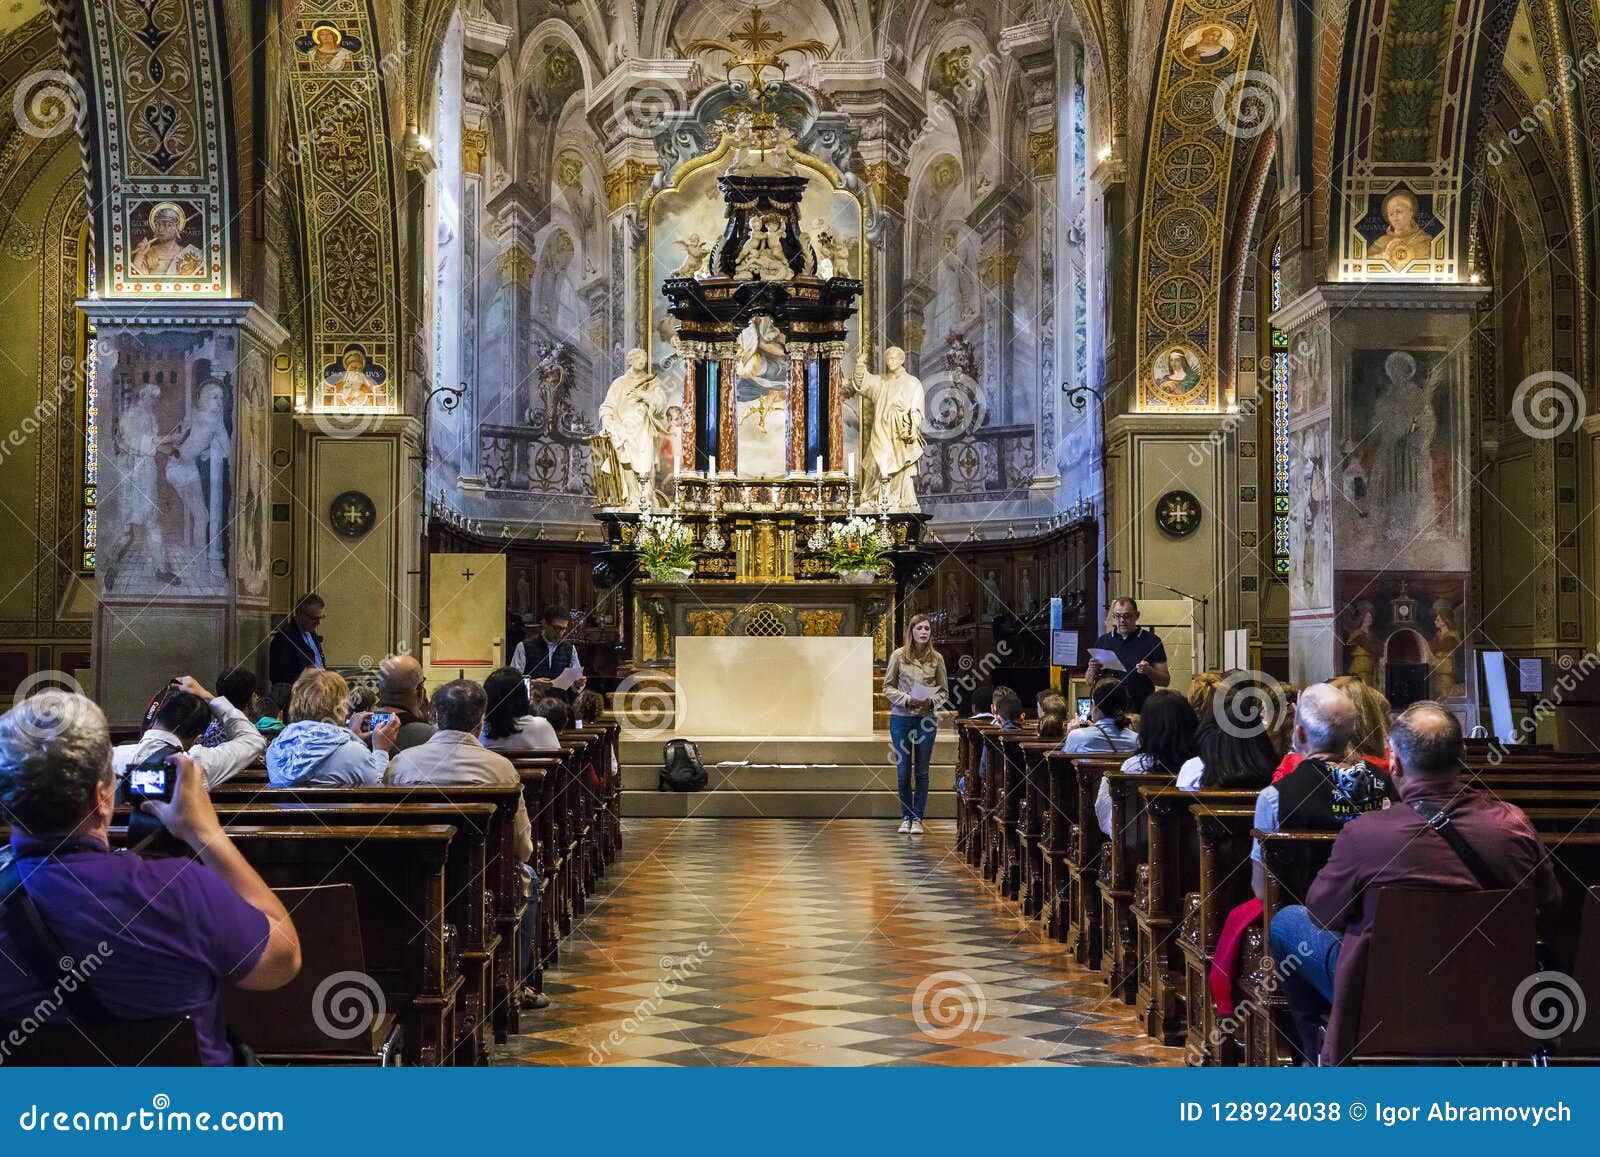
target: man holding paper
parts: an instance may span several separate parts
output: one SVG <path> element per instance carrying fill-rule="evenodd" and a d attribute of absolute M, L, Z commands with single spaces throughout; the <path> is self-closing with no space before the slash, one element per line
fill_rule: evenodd
<path fill-rule="evenodd" d="M 1111 607 L 1112 630 L 1100 635 L 1091 651 L 1085 674 L 1086 683 L 1091 686 L 1102 673 L 1119 677 L 1130 712 L 1137 713 L 1155 688 L 1169 686 L 1170 674 L 1164 644 L 1153 630 L 1138 628 L 1139 611 L 1136 601 L 1129 596 L 1113 600 Z"/>
<path fill-rule="evenodd" d="M 522 671 L 529 680 L 530 697 L 536 700 L 548 695 L 570 702 L 585 688 L 586 680 L 575 647 L 565 639 L 571 623 L 566 609 L 548 605 L 542 612 L 542 630 L 536 638 L 518 644 L 514 650 L 510 665 Z"/>

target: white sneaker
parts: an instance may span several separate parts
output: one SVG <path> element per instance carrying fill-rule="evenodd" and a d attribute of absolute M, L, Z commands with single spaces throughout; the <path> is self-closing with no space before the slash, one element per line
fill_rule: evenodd
<path fill-rule="evenodd" d="M 913 835 L 920 835 L 924 834 L 924 828 L 921 821 L 913 820 L 910 823 L 909 833 Z"/>
<path fill-rule="evenodd" d="M 908 819 L 903 819 L 900 824 L 898 830 L 898 834 L 910 834 L 913 830 L 912 821 Z"/>

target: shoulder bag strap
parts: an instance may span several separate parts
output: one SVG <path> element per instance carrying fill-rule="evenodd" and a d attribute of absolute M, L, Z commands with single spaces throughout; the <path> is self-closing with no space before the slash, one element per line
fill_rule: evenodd
<path fill-rule="evenodd" d="M 1453 824 L 1442 808 L 1437 809 L 1419 800 L 1412 800 L 1410 805 L 1424 820 L 1430 828 L 1441 836 L 1472 874 L 1483 889 L 1492 890 L 1503 886 L 1482 858 Z"/>
<path fill-rule="evenodd" d="M 105 1022 L 116 1020 L 93 991 L 87 978 L 76 974 L 77 962 L 63 947 L 45 922 L 42 914 L 22 883 L 18 861 L 14 858 L 0 869 L 0 902 L 9 934 L 38 983 L 61 1000 L 79 1023 Z M 64 982 L 70 977 L 75 981 L 70 985 Z"/>

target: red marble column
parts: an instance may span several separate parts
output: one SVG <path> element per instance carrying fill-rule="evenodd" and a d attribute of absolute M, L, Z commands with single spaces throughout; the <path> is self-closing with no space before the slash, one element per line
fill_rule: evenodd
<path fill-rule="evenodd" d="M 680 469 L 686 473 L 696 470 L 696 365 L 697 357 L 690 356 L 683 359 L 682 366 L 684 375 L 682 400 L 684 428 L 682 442 Z"/>
<path fill-rule="evenodd" d="M 736 379 L 736 361 L 732 350 L 721 355 L 721 384 L 719 394 L 719 471 L 736 474 L 738 470 L 738 419 L 734 386 Z"/>
<path fill-rule="evenodd" d="M 787 426 L 786 469 L 789 474 L 806 473 L 810 465 L 805 460 L 806 432 L 806 372 L 808 351 L 791 348 L 789 384 L 787 396 Z"/>
<path fill-rule="evenodd" d="M 842 472 L 846 465 L 844 437 L 844 401 L 843 348 L 825 352 L 828 359 L 829 389 L 828 407 L 829 437 L 828 444 L 829 450 L 827 467 L 830 472 Z"/>

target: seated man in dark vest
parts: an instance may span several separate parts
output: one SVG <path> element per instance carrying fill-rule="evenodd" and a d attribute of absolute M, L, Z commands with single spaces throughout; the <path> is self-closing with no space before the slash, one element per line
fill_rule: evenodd
<path fill-rule="evenodd" d="M 1296 701 L 1293 747 L 1305 757 L 1293 771 L 1259 793 L 1254 826 L 1265 834 L 1276 831 L 1338 831 L 1358 814 L 1387 807 L 1400 798 L 1391 777 L 1362 759 L 1353 749 L 1361 727 L 1360 713 L 1346 695 L 1328 683 L 1307 686 Z M 1265 877 L 1259 840 L 1252 849 L 1254 891 L 1259 899 L 1264 893 Z"/>
<path fill-rule="evenodd" d="M 530 681 L 530 697 L 534 702 L 551 695 L 569 703 L 586 687 L 586 679 L 574 645 L 565 639 L 570 627 L 568 610 L 548 605 L 541 614 L 542 628 L 538 635 L 519 644 L 514 649 L 510 665 L 522 671 Z M 567 688 L 556 688 L 551 684 L 561 673 L 570 670 L 576 680 Z"/>

